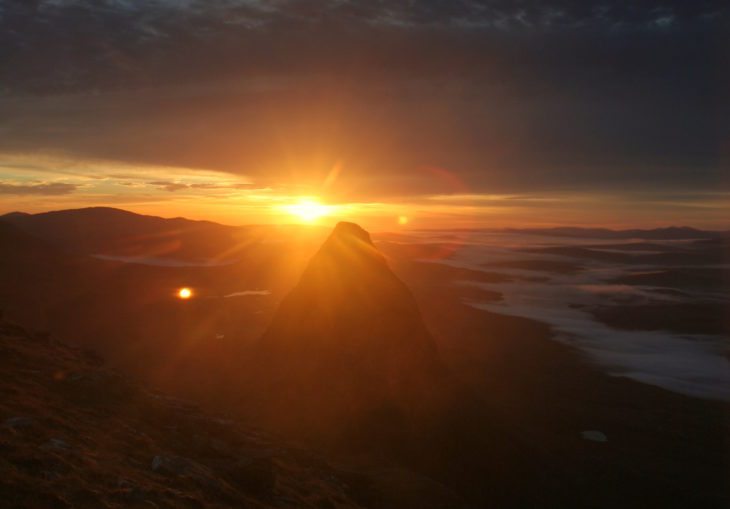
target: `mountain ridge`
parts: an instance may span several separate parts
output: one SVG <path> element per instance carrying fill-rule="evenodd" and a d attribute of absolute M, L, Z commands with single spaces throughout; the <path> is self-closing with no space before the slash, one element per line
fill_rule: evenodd
<path fill-rule="evenodd" d="M 635 238 L 653 240 L 695 240 L 711 238 L 720 238 L 730 235 L 730 231 L 716 230 L 705 230 L 687 226 L 674 226 L 645 229 L 621 229 L 617 230 L 606 228 L 574 227 L 564 227 L 540 228 L 507 228 L 504 232 L 539 235 L 548 235 L 566 237 L 603 239 L 626 239 Z"/>
<path fill-rule="evenodd" d="M 38 214 L 12 213 L 0 217 L 0 223 L 11 224 L 22 231 L 68 252 L 90 255 L 98 254 L 132 256 L 141 254 L 193 259 L 213 258 L 221 252 L 233 249 L 237 244 L 236 237 L 243 232 L 238 228 L 207 221 L 198 221 L 181 218 L 167 218 L 138 214 L 121 209 L 106 207 L 91 207 L 47 212 Z"/>
<path fill-rule="evenodd" d="M 515 233 L 542 234 L 550 233 L 554 235 L 565 236 L 584 236 L 591 235 L 595 238 L 629 238 L 632 234 L 637 238 L 657 239 L 657 240 L 704 238 L 730 235 L 730 230 L 711 230 L 685 225 L 672 225 L 667 227 L 645 228 L 628 228 L 618 229 L 599 227 L 567 226 L 531 228 L 503 228 L 499 231 Z M 0 215 L 0 221 L 15 220 L 19 218 L 35 218 L 47 216 L 56 216 L 68 213 L 84 214 L 103 213 L 122 213 L 130 217 L 136 216 L 142 218 L 169 221 L 178 221 L 234 229 L 241 228 L 241 226 L 232 226 L 208 220 L 198 220 L 186 218 L 181 216 L 167 217 L 138 213 L 116 207 L 97 206 L 69 209 L 63 209 L 34 213 L 29 213 L 22 211 L 11 211 Z M 452 228 L 453 231 L 469 231 L 492 230 L 492 228 Z"/>

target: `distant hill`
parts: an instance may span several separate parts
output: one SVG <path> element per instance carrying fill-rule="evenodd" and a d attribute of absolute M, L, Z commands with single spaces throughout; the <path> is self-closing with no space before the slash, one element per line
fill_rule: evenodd
<path fill-rule="evenodd" d="M 165 219 L 134 214 L 114 209 L 96 208 L 33 215 L 14 213 L 0 219 L 0 308 L 7 318 L 26 326 L 48 330 L 67 342 L 92 347 L 116 366 L 132 374 L 177 390 L 200 394 L 203 384 L 191 374 L 195 371 L 208 384 L 214 384 L 220 370 L 212 375 L 205 375 L 229 358 L 231 352 L 258 339 L 266 328 L 280 296 L 290 288 L 317 244 L 302 242 L 296 246 L 267 240 L 269 231 L 266 227 L 236 228 L 204 222 Z M 194 287 L 196 298 L 184 303 L 175 297 L 182 286 Z M 287 238 L 285 231 L 271 233 L 279 238 Z M 141 263 L 123 263 L 131 259 Z M 99 252 L 109 256 L 95 257 Z M 148 232 L 137 236 L 136 231 Z"/>
<path fill-rule="evenodd" d="M 319 432 L 347 432 L 350 426 L 378 433 L 379 425 L 404 425 L 409 416 L 423 410 L 438 393 L 446 374 L 432 338 L 423 322 L 415 300 L 406 286 L 397 278 L 373 244 L 368 233 L 354 223 L 339 223 L 309 263 L 296 287 L 284 299 L 261 343 L 254 365 L 259 368 L 257 382 L 264 400 L 260 404 L 267 416 L 283 426 Z"/>
<path fill-rule="evenodd" d="M 58 211 L 37 214 L 11 213 L 0 217 L 0 223 L 9 224 L 26 233 L 68 252 L 87 254 L 99 254 L 129 257 L 147 257 L 200 260 L 234 256 L 243 230 L 206 221 L 194 221 L 182 218 L 167 219 L 153 216 L 142 215 L 114 208 L 95 207 L 89 208 Z"/>
<path fill-rule="evenodd" d="M 659 240 L 685 240 L 718 238 L 730 236 L 730 232 L 701 230 L 689 227 L 673 227 L 650 229 L 640 229 L 614 230 L 602 228 L 561 227 L 549 228 L 507 229 L 505 231 L 512 233 L 565 237 L 570 237 L 592 239 L 636 239 Z"/>
<path fill-rule="evenodd" d="M 53 248 L 46 242 L 28 234 L 12 224 L 0 221 L 0 259 L 6 262 L 16 261 L 12 257 L 42 256 L 45 257 L 50 255 L 49 251 L 53 251 Z"/>

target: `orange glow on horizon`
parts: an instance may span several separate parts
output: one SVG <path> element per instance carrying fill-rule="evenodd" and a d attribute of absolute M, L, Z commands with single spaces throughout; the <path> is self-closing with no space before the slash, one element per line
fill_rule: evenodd
<path fill-rule="evenodd" d="M 307 223 L 311 223 L 315 222 L 322 217 L 330 215 L 334 211 L 335 206 L 322 204 L 317 198 L 306 198 L 301 198 L 296 203 L 282 206 L 282 209 L 286 212 L 296 217 L 301 221 Z"/>

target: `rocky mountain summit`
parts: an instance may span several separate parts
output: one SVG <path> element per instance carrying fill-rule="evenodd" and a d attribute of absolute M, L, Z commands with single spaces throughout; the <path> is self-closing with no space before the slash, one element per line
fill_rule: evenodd
<path fill-rule="evenodd" d="M 381 427 L 406 426 L 413 416 L 428 411 L 437 401 L 447 376 L 434 342 L 423 321 L 414 298 L 406 286 L 390 269 L 385 258 L 374 246 L 368 233 L 357 224 L 340 222 L 310 261 L 297 285 L 282 302 L 267 332 L 261 340 L 255 364 L 257 371 L 255 383 L 260 401 L 254 405 L 283 427 L 329 434 L 346 433 L 349 427 L 375 430 Z"/>

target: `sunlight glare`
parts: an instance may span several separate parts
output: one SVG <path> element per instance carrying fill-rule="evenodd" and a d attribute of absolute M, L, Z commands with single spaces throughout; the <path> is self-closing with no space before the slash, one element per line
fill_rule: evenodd
<path fill-rule="evenodd" d="M 186 300 L 190 299 L 193 295 L 193 293 L 192 289 L 187 287 L 182 287 L 184 288 L 179 289 L 177 293 L 178 298 L 185 300 Z"/>
<path fill-rule="evenodd" d="M 323 204 L 318 200 L 314 198 L 301 198 L 297 203 L 284 206 L 285 211 L 297 217 L 304 222 L 313 222 L 322 217 L 328 215 L 332 212 L 333 207 L 328 205 Z"/>

